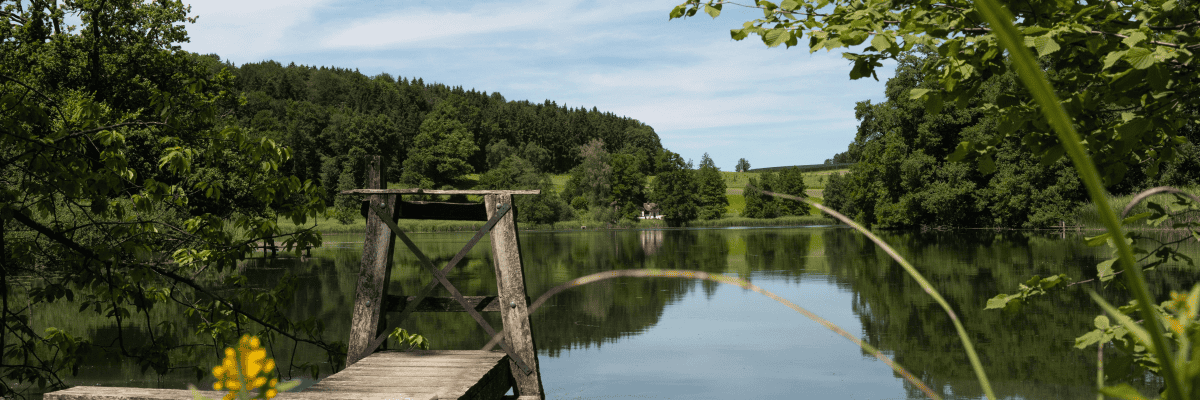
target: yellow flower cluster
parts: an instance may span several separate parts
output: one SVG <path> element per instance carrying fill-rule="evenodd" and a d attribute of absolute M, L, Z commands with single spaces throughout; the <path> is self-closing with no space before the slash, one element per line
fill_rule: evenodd
<path fill-rule="evenodd" d="M 277 386 L 279 381 L 275 376 L 275 361 L 267 358 L 266 350 L 261 347 L 261 342 L 259 338 L 246 335 L 241 338 L 236 348 L 226 348 L 222 365 L 213 368 L 213 374 L 218 380 L 213 386 L 214 390 L 230 390 L 222 400 L 232 400 L 251 397 L 265 399 L 273 399 L 278 393 Z"/>
<path fill-rule="evenodd" d="M 1172 299 L 1164 304 L 1165 308 L 1169 313 L 1174 312 L 1175 316 L 1169 314 L 1164 317 L 1170 330 L 1180 335 L 1185 335 L 1187 328 L 1197 317 L 1197 311 L 1194 306 L 1200 299 L 1200 284 L 1190 293 L 1181 293 L 1172 291 L 1171 294 Z"/>

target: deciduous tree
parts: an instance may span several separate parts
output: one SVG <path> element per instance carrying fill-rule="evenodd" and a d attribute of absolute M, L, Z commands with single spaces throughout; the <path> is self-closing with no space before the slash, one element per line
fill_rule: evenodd
<path fill-rule="evenodd" d="M 461 111 L 454 101 L 446 100 L 439 104 L 422 123 L 419 132 L 408 151 L 408 157 L 404 163 L 404 170 L 401 179 L 405 184 L 425 188 L 436 188 L 455 182 L 464 175 L 475 171 L 467 160 L 479 150 L 466 124 L 458 119 Z"/>
<path fill-rule="evenodd" d="M 750 165 L 748 161 L 744 158 L 740 158 L 735 168 L 736 173 L 737 172 L 746 172 L 750 169 Z"/>
<path fill-rule="evenodd" d="M 651 190 L 651 201 L 657 204 L 663 215 L 665 222 L 670 226 L 680 226 L 697 218 L 699 211 L 699 201 L 695 176 L 689 164 L 685 162 L 678 154 L 671 153 L 665 171 L 660 172 L 656 177 Z"/>

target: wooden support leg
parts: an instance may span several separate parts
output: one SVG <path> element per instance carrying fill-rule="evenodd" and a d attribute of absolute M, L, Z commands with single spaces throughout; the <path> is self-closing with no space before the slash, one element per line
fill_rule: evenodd
<path fill-rule="evenodd" d="M 368 356 L 373 349 L 368 349 L 368 344 L 379 334 L 380 324 L 382 303 L 386 292 L 392 265 L 392 257 L 395 237 L 375 212 L 371 211 L 367 215 L 364 249 L 362 254 L 350 335 L 347 345 L 347 353 L 346 366 L 350 366 L 359 360 Z M 383 175 L 380 155 L 369 159 L 366 188 L 384 189 L 386 183 Z M 368 200 L 374 204 L 386 204 L 385 209 L 391 211 L 393 221 L 399 214 L 397 196 L 379 195 L 371 195 Z"/>
<path fill-rule="evenodd" d="M 511 368 L 516 385 L 514 389 L 515 393 L 523 398 L 530 396 L 539 399 L 545 399 L 536 351 L 536 346 L 533 340 L 526 296 L 525 283 L 514 216 L 516 212 L 510 212 L 503 216 L 491 232 L 491 239 L 503 324 L 507 341 L 532 370 L 531 374 L 526 374 L 514 363 Z M 484 197 L 489 219 L 495 213 L 500 204 L 512 204 L 512 194 L 491 194 Z"/>

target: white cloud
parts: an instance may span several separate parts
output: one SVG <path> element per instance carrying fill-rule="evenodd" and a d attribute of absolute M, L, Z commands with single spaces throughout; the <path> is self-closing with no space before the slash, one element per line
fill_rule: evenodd
<path fill-rule="evenodd" d="M 261 61 L 279 53 L 280 46 L 284 46 L 289 33 L 298 26 L 311 19 L 316 10 L 329 0 L 255 0 L 251 1 L 219 0 L 206 0 L 190 3 L 192 15 L 199 17 L 196 23 L 187 27 L 191 41 L 183 48 L 196 53 L 216 53 L 227 59 L 233 59 L 240 63 Z"/>

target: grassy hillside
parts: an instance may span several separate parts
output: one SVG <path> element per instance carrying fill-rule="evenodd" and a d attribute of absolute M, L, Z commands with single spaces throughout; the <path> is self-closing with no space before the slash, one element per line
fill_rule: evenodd
<path fill-rule="evenodd" d="M 694 221 L 692 226 L 716 227 L 723 226 L 759 226 L 819 223 L 824 221 L 815 209 L 810 216 L 780 218 L 773 220 L 761 220 L 741 218 L 741 214 L 745 207 L 745 201 L 742 192 L 751 177 L 758 179 L 760 172 L 731 172 L 721 171 L 727 186 L 727 198 L 729 202 L 723 219 L 712 221 Z M 419 232 L 456 231 L 475 230 L 484 222 L 466 221 L 445 221 L 403 220 L 398 222 L 405 230 Z M 342 224 L 333 219 L 319 218 L 315 221 L 310 221 L 303 227 L 312 227 L 315 223 L 323 233 L 357 233 L 365 231 L 365 221 L 359 217 L 349 224 Z M 821 197 L 827 176 L 834 173 L 842 174 L 849 170 L 838 170 L 804 173 L 809 197 L 818 202 L 822 202 Z M 527 227 L 527 229 L 577 229 L 581 223 L 577 221 L 563 221 L 552 226 L 536 227 Z M 569 178 L 568 174 L 550 175 L 554 189 L 560 193 Z M 478 182 L 478 174 L 467 175 L 466 180 L 455 186 L 459 189 L 470 189 Z M 648 220 L 639 222 L 637 226 L 642 228 L 662 227 L 662 221 Z M 286 229 L 299 228 L 286 219 L 281 219 L 277 222 Z M 655 177 L 650 175 L 647 180 L 647 189 L 653 184 Z M 467 196 L 470 200 L 481 201 L 481 196 Z M 403 186 L 392 182 L 388 187 L 394 189 Z"/>

